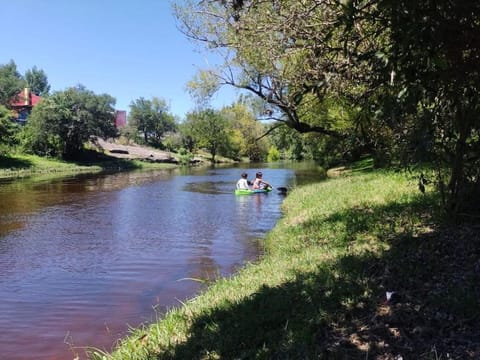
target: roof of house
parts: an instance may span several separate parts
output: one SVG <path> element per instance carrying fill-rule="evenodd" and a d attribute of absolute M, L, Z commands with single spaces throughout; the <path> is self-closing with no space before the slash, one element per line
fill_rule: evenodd
<path fill-rule="evenodd" d="M 12 107 L 23 107 L 27 106 L 32 107 L 38 104 L 38 103 L 42 98 L 43 97 L 33 94 L 35 93 L 29 92 L 26 95 L 24 90 L 22 90 L 14 97 L 10 103 L 11 108 Z"/>

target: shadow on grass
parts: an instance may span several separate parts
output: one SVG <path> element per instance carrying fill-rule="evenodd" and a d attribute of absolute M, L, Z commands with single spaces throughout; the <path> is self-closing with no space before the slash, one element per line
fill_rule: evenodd
<path fill-rule="evenodd" d="M 67 160 L 71 163 L 80 166 L 97 166 L 106 171 L 131 170 L 135 170 L 141 168 L 134 161 L 127 159 L 121 159 L 91 150 L 86 150 L 72 158 Z M 0 156 L 0 169 L 9 169 L 14 171 L 19 170 L 27 170 L 34 168 L 34 163 L 29 160 L 5 156 Z"/>
<path fill-rule="evenodd" d="M 74 158 L 68 159 L 75 164 L 81 166 L 99 166 L 102 170 L 106 171 L 129 170 L 135 170 L 140 168 L 136 163 L 131 160 L 127 159 L 121 159 L 93 150 L 84 150 Z"/>
<path fill-rule="evenodd" d="M 0 155 L 0 168 L 16 170 L 21 169 L 29 168 L 33 166 L 32 162 L 28 160 L 18 159 Z"/>
<path fill-rule="evenodd" d="M 201 316 L 194 319 L 187 342 L 177 345 L 168 353 L 160 355 L 159 359 L 202 359 L 211 358 L 234 359 L 390 359 L 408 358 L 423 359 L 454 358 L 471 359 L 480 357 L 480 310 L 478 299 L 480 293 L 480 236 L 477 228 L 453 228 L 424 231 L 419 236 L 414 230 L 413 217 L 429 215 L 419 212 L 431 200 L 420 196 L 417 202 L 369 208 L 357 208 L 334 215 L 327 219 L 316 219 L 303 226 L 317 228 L 320 222 L 327 226 L 343 221 L 348 230 L 337 245 L 345 249 L 345 254 L 330 262 L 319 261 L 317 271 L 297 274 L 294 281 L 284 283 L 277 287 L 262 287 L 259 291 L 243 301 L 208 310 Z M 353 251 L 367 229 L 387 245 L 385 251 Z M 386 291 L 395 291 L 390 301 L 386 301 Z"/>

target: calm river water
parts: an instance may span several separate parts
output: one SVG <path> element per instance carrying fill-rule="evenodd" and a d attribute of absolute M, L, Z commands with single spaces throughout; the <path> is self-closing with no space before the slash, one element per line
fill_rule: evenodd
<path fill-rule="evenodd" d="M 204 169 L 122 173 L 109 175 L 81 176 L 41 181 L 17 180 L 0 184 L 0 360 L 29 360 L 85 358 L 85 345 L 110 350 L 115 340 L 125 335 L 129 327 L 155 320 L 169 307 L 177 305 L 200 290 L 199 283 L 187 278 L 211 278 L 230 274 L 248 261 L 254 260 L 262 251 L 262 239 L 281 216 L 280 207 L 284 197 L 275 192 L 248 196 L 234 196 L 233 187 L 243 168 Z M 251 179 L 257 170 L 263 171 L 265 179 L 275 186 L 291 186 L 320 176 L 311 169 L 286 167 L 271 168 L 258 166 L 247 170 Z"/>

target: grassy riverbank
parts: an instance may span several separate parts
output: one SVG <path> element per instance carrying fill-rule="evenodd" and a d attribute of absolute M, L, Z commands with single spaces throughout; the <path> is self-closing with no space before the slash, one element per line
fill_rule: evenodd
<path fill-rule="evenodd" d="M 250 264 L 233 277 L 216 281 L 203 294 L 168 312 L 159 322 L 133 331 L 111 355 L 98 351 L 90 355 L 95 359 L 299 359 L 398 359 L 400 354 L 405 359 L 474 358 L 480 356 L 480 328 L 478 298 L 480 294 L 480 234 L 475 226 L 439 227 L 435 214 L 436 197 L 429 190 L 424 194 L 418 192 L 416 178 L 392 171 L 373 171 L 364 163 L 361 169 L 347 171 L 328 181 L 295 189 L 284 201 L 284 216 L 266 239 L 266 254 L 258 263 Z M 388 302 L 387 292 L 395 292 Z"/>
<path fill-rule="evenodd" d="M 68 162 L 57 159 L 41 157 L 32 155 L 20 154 L 4 156 L 0 156 L 0 179 L 15 178 L 50 175 L 65 175 L 79 173 L 96 173 L 104 171 L 120 171 L 142 169 L 148 169 L 171 168 L 177 166 L 173 164 L 153 163 L 137 160 L 127 160 L 107 157 L 91 151 L 91 156 L 80 162 Z"/>

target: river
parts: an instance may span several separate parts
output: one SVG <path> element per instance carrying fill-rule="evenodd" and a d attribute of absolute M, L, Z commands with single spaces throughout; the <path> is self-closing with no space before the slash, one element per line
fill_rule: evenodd
<path fill-rule="evenodd" d="M 0 358 L 4 360 L 41 360 L 85 358 L 85 345 L 110 351 L 115 341 L 127 333 L 128 328 L 153 321 L 168 309 L 200 291 L 200 283 L 192 278 L 210 279 L 231 274 L 248 261 L 254 261 L 262 251 L 262 240 L 281 215 L 280 205 L 285 197 L 275 192 L 245 196 L 234 196 L 233 189 L 236 181 L 245 169 L 253 179 L 255 171 L 263 171 L 264 179 L 276 186 L 290 186 L 321 177 L 314 171 L 298 168 L 262 164 L 249 168 L 232 167 L 228 168 L 182 169 L 97 175 L 84 175 L 37 181 L 25 180 L 5 181 L 0 184 Z"/>

